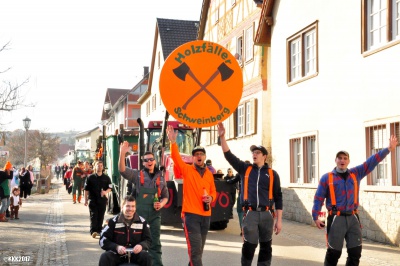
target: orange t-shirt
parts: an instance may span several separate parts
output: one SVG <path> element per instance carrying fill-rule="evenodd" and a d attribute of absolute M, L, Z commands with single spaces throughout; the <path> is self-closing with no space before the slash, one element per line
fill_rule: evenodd
<path fill-rule="evenodd" d="M 208 194 L 213 197 L 213 203 L 216 199 L 216 189 L 213 175 L 207 167 L 203 176 L 203 177 L 199 174 L 194 165 L 189 165 L 184 162 L 181 158 L 179 152 L 177 144 L 173 143 L 171 146 L 171 156 L 173 160 L 175 165 L 178 166 L 183 177 L 183 200 L 182 213 L 191 213 L 200 215 L 205 216 L 211 216 L 211 207 L 209 211 L 204 211 L 202 197 L 204 193 L 204 187 Z"/>

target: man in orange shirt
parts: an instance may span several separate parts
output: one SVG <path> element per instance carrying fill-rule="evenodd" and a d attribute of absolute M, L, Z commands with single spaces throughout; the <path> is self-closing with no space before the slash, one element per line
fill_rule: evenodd
<path fill-rule="evenodd" d="M 216 191 L 213 174 L 206 166 L 205 162 L 206 158 L 206 152 L 204 148 L 199 146 L 195 147 L 192 152 L 193 160 L 192 166 L 187 164 L 181 159 L 176 141 L 177 134 L 174 130 L 172 126 L 168 126 L 167 133 L 171 148 L 171 156 L 174 162 L 174 166 L 178 167 L 183 177 L 183 190 L 182 219 L 184 226 L 184 230 L 188 247 L 189 259 L 189 266 L 202 266 L 202 256 L 205 243 L 210 224 L 211 216 L 211 209 L 210 204 L 216 200 Z"/>

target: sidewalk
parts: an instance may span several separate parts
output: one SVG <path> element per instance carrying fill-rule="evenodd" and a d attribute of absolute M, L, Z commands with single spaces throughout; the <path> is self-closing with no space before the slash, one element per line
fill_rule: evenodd
<path fill-rule="evenodd" d="M 9 220 L 9 222 L 0 224 L 1 234 L 0 239 L 1 243 L 0 252 L 0 261 L 6 263 L 0 265 L 13 265 L 17 264 L 28 265 L 68 265 L 68 262 L 63 260 L 67 256 L 67 252 L 65 238 L 65 233 L 63 225 L 63 207 L 59 197 L 58 189 L 53 189 L 47 194 L 40 194 L 36 193 L 26 199 L 22 199 L 22 206 L 19 212 L 19 220 Z M 63 184 L 52 184 L 53 188 L 61 186 Z M 57 180 L 52 181 L 57 183 Z"/>

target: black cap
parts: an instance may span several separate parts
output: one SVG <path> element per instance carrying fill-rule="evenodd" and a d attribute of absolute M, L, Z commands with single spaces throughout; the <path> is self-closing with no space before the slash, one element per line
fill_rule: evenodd
<path fill-rule="evenodd" d="M 336 157 L 337 159 L 340 154 L 344 154 L 345 155 L 349 158 L 349 153 L 346 151 L 342 150 L 338 152 L 337 152 Z"/>
<path fill-rule="evenodd" d="M 206 165 L 212 165 L 212 161 L 209 159 L 206 160 Z"/>
<path fill-rule="evenodd" d="M 264 156 L 265 155 L 268 155 L 268 152 L 265 147 L 264 147 L 260 145 L 252 145 L 250 148 L 250 149 L 253 153 L 254 150 L 258 150 L 262 152 Z"/>
<path fill-rule="evenodd" d="M 202 152 L 205 154 L 206 154 L 206 152 L 204 148 L 205 147 L 200 146 L 196 146 L 192 151 L 192 155 L 194 155 L 197 151 L 201 151 Z"/>

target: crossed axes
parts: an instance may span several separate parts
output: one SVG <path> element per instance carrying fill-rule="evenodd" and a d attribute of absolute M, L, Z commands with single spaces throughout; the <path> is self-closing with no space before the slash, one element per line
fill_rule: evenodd
<path fill-rule="evenodd" d="M 234 71 L 227 66 L 224 62 L 220 64 L 216 71 L 212 74 L 210 78 L 203 84 L 199 81 L 190 69 L 190 67 L 184 62 L 178 67 L 173 70 L 174 74 L 181 80 L 185 81 L 186 75 L 189 75 L 201 88 L 193 94 L 185 103 L 182 108 L 186 110 L 188 104 L 198 95 L 203 91 L 205 91 L 217 104 L 220 110 L 222 109 L 222 105 L 219 101 L 207 88 L 207 87 L 220 73 L 221 77 L 221 80 L 224 81 L 230 78 Z"/>

